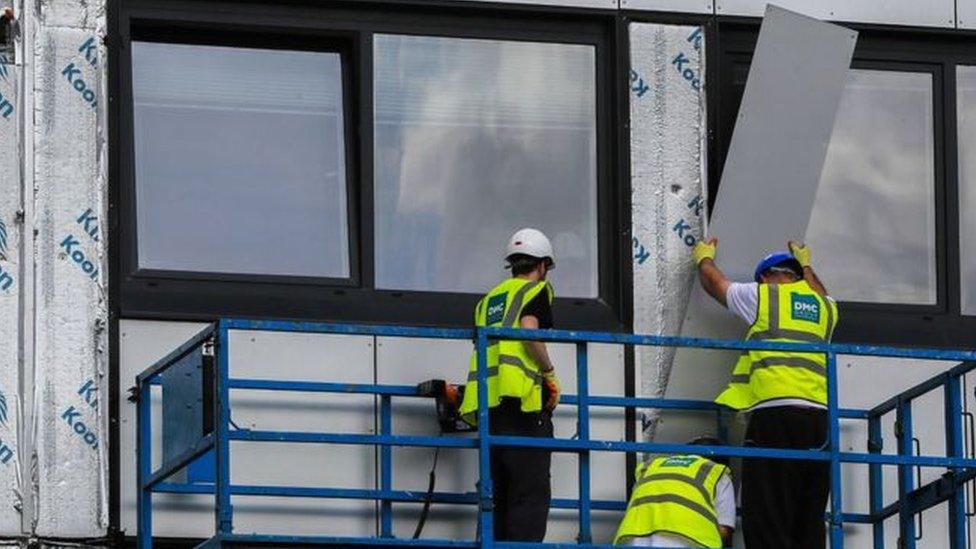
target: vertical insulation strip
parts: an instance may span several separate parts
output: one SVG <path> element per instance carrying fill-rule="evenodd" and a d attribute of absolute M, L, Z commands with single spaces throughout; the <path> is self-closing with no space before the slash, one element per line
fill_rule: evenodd
<path fill-rule="evenodd" d="M 20 68 L 0 61 L 0 141 L 4 146 L 0 147 L 0 320 L 0 385 L 0 488 L 0 537 L 18 536 L 21 532 L 21 510 L 23 489 L 20 472 L 21 442 L 19 432 L 21 423 L 19 366 L 20 360 L 21 323 L 14 320 L 21 318 L 22 269 L 27 268 L 30 262 L 23 262 L 23 196 L 21 182 L 21 104 L 19 100 Z"/>
<path fill-rule="evenodd" d="M 101 37 L 97 31 L 81 28 L 42 26 L 37 27 L 35 132 L 37 237 L 36 262 L 36 363 L 34 379 L 34 450 L 37 462 L 37 537 L 75 538 L 104 536 L 107 518 L 105 480 L 107 435 L 102 404 L 103 384 L 107 361 L 107 274 L 104 232 L 105 182 L 100 107 L 103 85 Z"/>
<path fill-rule="evenodd" d="M 635 332 L 662 335 L 679 335 L 693 278 L 690 251 L 702 233 L 706 195 L 706 125 L 704 86 L 704 33 L 702 27 L 633 23 L 629 25 L 631 58 L 630 87 L 631 144 L 634 323 Z M 638 388 L 642 396 L 663 397 L 675 349 L 645 347 L 636 350 Z M 656 410 L 646 410 L 641 416 L 644 438 L 653 438 L 658 415 Z"/>

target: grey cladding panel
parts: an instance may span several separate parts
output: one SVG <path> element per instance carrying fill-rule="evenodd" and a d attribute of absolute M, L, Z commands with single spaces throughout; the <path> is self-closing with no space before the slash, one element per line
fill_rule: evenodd
<path fill-rule="evenodd" d="M 730 277 L 751 279 L 752 266 L 760 255 L 785 247 L 786 238 L 802 239 L 809 218 L 857 35 L 856 31 L 823 22 L 769 5 L 760 33 L 717 197 L 708 235 L 720 237 L 719 262 Z"/>
<path fill-rule="evenodd" d="M 751 280 L 755 262 L 768 251 L 785 248 L 787 238 L 802 239 L 806 231 L 856 38 L 853 31 L 770 6 L 763 22 L 708 233 L 720 238 L 717 262 L 732 280 Z M 728 382 L 729 372 L 737 357 L 735 352 L 681 348 L 676 354 L 665 394 L 669 398 L 713 399 Z M 726 339 L 740 338 L 747 327 L 695 284 L 682 327 L 682 335 Z M 655 435 L 658 440 L 685 441 L 690 434 L 715 430 L 714 418 L 665 413 Z"/>

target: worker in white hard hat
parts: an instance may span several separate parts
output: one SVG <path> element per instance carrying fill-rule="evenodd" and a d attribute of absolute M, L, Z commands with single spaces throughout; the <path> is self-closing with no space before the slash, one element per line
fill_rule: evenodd
<path fill-rule="evenodd" d="M 488 384 L 489 428 L 491 434 L 551 438 L 553 434 L 552 412 L 558 402 L 560 391 L 554 368 L 544 342 L 503 340 L 488 347 Z M 554 255 L 548 238 L 538 229 L 526 228 L 516 232 L 510 239 L 505 256 L 511 276 L 487 293 L 476 305 L 474 318 L 477 326 L 535 329 L 553 328 L 552 302 L 555 294 L 545 277 L 554 267 Z M 551 495 L 550 478 L 551 457 L 548 450 L 521 448 L 498 448 L 492 450 L 490 458 L 494 497 L 494 540 L 541 542 L 545 536 Z M 473 425 L 478 419 L 477 355 L 473 352 L 460 412 L 463 418 Z"/>

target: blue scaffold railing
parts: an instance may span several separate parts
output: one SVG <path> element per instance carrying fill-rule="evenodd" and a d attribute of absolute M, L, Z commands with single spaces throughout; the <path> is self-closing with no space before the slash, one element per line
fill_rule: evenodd
<path fill-rule="evenodd" d="M 949 549 L 966 549 L 968 528 L 965 492 L 967 483 L 976 479 L 976 460 L 965 455 L 964 418 L 972 431 L 972 416 L 963 407 L 964 374 L 976 368 L 976 352 L 837 344 L 802 344 L 720 340 L 574 331 L 487 328 L 453 329 L 223 319 L 206 328 L 137 376 L 137 478 L 138 546 L 153 547 L 153 493 L 212 494 L 215 498 L 215 534 L 201 546 L 261 544 L 302 544 L 450 547 L 611 547 L 592 542 L 591 511 L 624 511 L 626 502 L 590 498 L 590 452 L 617 452 L 663 454 L 693 453 L 698 455 L 823 461 L 830 462 L 831 494 L 827 516 L 831 549 L 844 547 L 843 523 L 872 524 L 874 549 L 885 548 L 884 526 L 886 519 L 898 516 L 900 548 L 916 548 L 916 514 L 948 501 Z M 479 403 L 487 402 L 487 349 L 490 341 L 501 339 L 533 340 L 576 345 L 577 395 L 564 395 L 559 403 L 577 407 L 577 436 L 571 439 L 489 435 L 488 407 L 480 406 L 477 436 L 472 438 L 393 434 L 392 399 L 422 396 L 413 385 L 328 383 L 230 378 L 230 332 L 234 330 L 353 335 L 474 341 L 477 354 Z M 711 401 L 589 395 L 587 345 L 593 343 L 734 350 L 755 349 L 826 354 L 827 362 L 829 441 L 824 450 L 799 450 L 734 446 L 713 446 L 591 439 L 589 425 L 590 407 L 703 411 L 719 413 L 721 409 Z M 551 507 L 578 510 L 578 544 L 496 542 L 492 538 L 493 525 L 490 449 L 499 446 L 535 448 L 578 454 L 578 499 L 554 499 Z M 231 484 L 231 443 L 235 441 L 367 445 L 379 448 L 379 488 L 373 489 Z M 373 395 L 379 399 L 379 432 L 363 434 L 232 429 L 230 395 L 233 390 L 284 391 Z M 380 503 L 378 533 L 372 537 L 306 536 L 235 534 L 232 496 L 262 496 L 370 500 Z M 152 468 L 151 387 L 163 383 L 167 370 L 205 347 L 212 348 L 213 369 L 211 385 L 213 428 Z M 846 409 L 838 406 L 837 355 L 849 355 L 956 362 L 960 363 L 870 409 Z M 431 495 L 393 489 L 393 447 L 453 448 L 478 450 L 479 472 L 477 493 L 435 492 Z M 396 538 L 393 532 L 393 503 L 422 503 L 427 500 L 437 503 L 476 505 L 479 512 L 478 539 L 466 540 Z M 940 388 L 944 391 L 946 456 L 918 455 L 913 445 L 912 400 Z M 841 463 L 863 464 L 869 467 L 869 513 L 843 512 Z M 840 444 L 841 420 L 867 421 L 868 441 L 867 452 L 844 452 Z M 207 482 L 173 482 L 169 480 L 209 452 L 215 456 L 214 478 Z M 883 453 L 881 418 L 892 411 L 896 417 L 897 453 Z M 898 467 L 898 497 L 886 504 L 883 491 L 882 466 Z M 916 487 L 915 470 L 921 466 L 946 470 L 937 480 Z"/>

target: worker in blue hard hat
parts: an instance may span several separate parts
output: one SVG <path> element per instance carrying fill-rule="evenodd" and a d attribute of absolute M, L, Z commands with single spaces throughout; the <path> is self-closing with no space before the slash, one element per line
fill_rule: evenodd
<path fill-rule="evenodd" d="M 712 238 L 695 244 L 693 257 L 698 267 L 700 281 L 706 292 L 750 326 L 746 334 L 746 340 L 803 343 L 824 343 L 830 340 L 838 319 L 838 308 L 811 267 L 809 247 L 793 241 L 788 243 L 790 251 L 771 253 L 757 264 L 753 282 L 730 282 L 715 263 L 718 240 Z M 826 445 L 828 428 L 827 409 L 826 358 L 824 354 L 753 350 L 742 353 L 735 366 L 728 387 L 715 399 L 718 403 L 749 414 L 745 442 L 746 446 L 800 449 L 820 449 Z M 829 493 L 829 465 L 825 462 L 750 458 L 743 460 L 742 489 L 743 535 L 748 549 L 823 549 L 825 545 L 824 511 Z"/>

